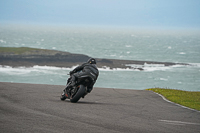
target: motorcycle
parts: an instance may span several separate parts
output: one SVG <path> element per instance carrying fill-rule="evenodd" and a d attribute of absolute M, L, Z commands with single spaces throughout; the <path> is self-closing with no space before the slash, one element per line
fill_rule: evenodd
<path fill-rule="evenodd" d="M 69 102 L 75 103 L 79 101 L 81 97 L 84 98 L 86 94 L 87 95 L 88 94 L 88 90 L 87 86 L 91 83 L 92 80 L 89 77 L 80 82 L 81 81 L 76 81 L 76 83 L 73 87 L 69 87 L 69 85 L 72 83 L 71 78 L 72 80 L 71 74 L 69 78 L 68 78 L 66 86 L 62 93 L 60 97 L 60 98 L 63 102 L 65 99 L 69 99 L 71 101 Z"/>

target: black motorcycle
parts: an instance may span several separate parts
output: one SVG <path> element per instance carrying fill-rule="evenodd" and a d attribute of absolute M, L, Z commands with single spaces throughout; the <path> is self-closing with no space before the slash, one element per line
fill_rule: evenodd
<path fill-rule="evenodd" d="M 87 86 L 91 84 L 92 80 L 92 79 L 88 77 L 89 78 L 87 78 L 82 81 L 76 81 L 76 83 L 73 87 L 69 87 L 69 85 L 72 83 L 71 78 L 72 80 L 71 74 L 69 78 L 68 78 L 66 86 L 61 95 L 60 99 L 64 101 L 66 99 L 70 99 L 70 102 L 74 103 L 78 102 L 81 97 L 84 98 L 86 94 L 87 95 L 88 93 Z"/>

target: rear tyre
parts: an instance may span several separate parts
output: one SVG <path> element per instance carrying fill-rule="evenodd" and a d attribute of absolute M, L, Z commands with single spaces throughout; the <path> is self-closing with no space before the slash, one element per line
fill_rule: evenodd
<path fill-rule="evenodd" d="M 71 99 L 70 97 L 70 102 L 74 103 L 78 102 L 79 99 L 84 95 L 86 90 L 85 86 L 81 85 L 80 86 L 77 91 L 75 95 L 72 95 Z"/>

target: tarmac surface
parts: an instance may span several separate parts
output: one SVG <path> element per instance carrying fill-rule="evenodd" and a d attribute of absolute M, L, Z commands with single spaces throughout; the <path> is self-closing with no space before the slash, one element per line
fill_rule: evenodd
<path fill-rule="evenodd" d="M 77 103 L 71 103 L 67 100 L 63 101 L 60 100 L 60 95 L 65 86 L 51 85 L 26 84 L 20 83 L 8 83 L 0 82 L 0 133 L 23 133 L 27 132 L 44 133 L 79 133 L 120 133 L 124 132 L 133 133 L 153 133 L 157 132 L 168 133 L 196 133 L 200 132 L 200 112 L 198 111 L 188 109 L 165 101 L 158 95 L 150 91 L 142 90 L 111 89 L 105 88 L 94 88 L 92 92 L 82 99 Z"/>

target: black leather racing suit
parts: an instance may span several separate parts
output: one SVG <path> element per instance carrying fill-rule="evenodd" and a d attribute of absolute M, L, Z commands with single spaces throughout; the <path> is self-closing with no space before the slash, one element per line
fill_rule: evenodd
<path fill-rule="evenodd" d="M 89 92 L 91 92 L 92 88 L 93 90 L 93 85 L 94 85 L 98 77 L 99 73 L 99 72 L 95 64 L 85 63 L 77 67 L 71 72 L 69 73 L 74 75 L 72 75 L 72 81 L 76 81 L 75 80 L 79 82 L 80 82 L 86 78 L 88 78 L 88 77 L 92 80 L 90 85 L 88 87 L 87 85 L 88 91 Z M 75 73 L 79 71 L 82 71 L 78 73 Z M 73 74 L 74 73 L 76 74 Z"/>

